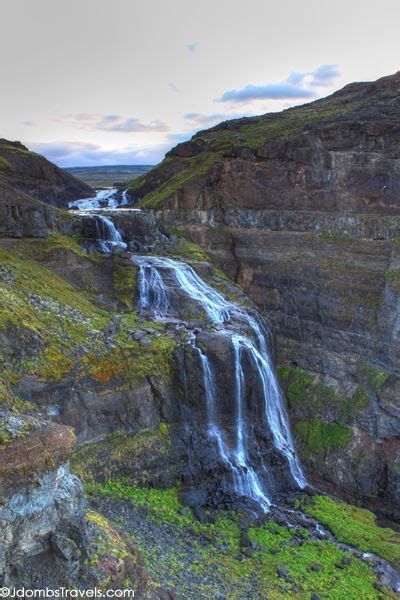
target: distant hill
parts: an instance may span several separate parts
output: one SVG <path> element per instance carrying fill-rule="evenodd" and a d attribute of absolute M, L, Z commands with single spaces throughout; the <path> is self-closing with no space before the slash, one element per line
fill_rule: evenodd
<path fill-rule="evenodd" d="M 66 168 L 66 171 L 93 187 L 107 187 L 111 186 L 115 183 L 123 183 L 127 181 L 130 181 L 144 174 L 152 168 L 152 165 L 113 165 L 109 166 L 79 167 Z"/>
<path fill-rule="evenodd" d="M 2 138 L 0 142 L 0 182 L 5 184 L 31 197 L 56 207 L 65 208 L 70 200 L 93 196 L 93 189 L 81 180 L 77 179 L 42 156 L 30 150 L 20 142 L 7 140 Z"/>

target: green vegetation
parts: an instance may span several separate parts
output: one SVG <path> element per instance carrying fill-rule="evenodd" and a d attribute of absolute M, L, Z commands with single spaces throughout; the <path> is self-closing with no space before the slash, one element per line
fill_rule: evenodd
<path fill-rule="evenodd" d="M 361 384 L 351 396 L 339 393 L 334 389 L 319 382 L 315 382 L 316 378 L 304 370 L 287 365 L 283 365 L 277 369 L 278 376 L 286 392 L 288 402 L 293 409 L 299 408 L 305 414 L 322 418 L 327 418 L 333 413 L 340 424 L 349 423 L 354 415 L 366 409 L 370 404 L 370 395 L 365 386 L 368 382 L 365 374 L 358 377 Z M 381 374 L 369 369 L 369 377 L 378 377 L 379 381 L 383 380 Z"/>
<path fill-rule="evenodd" d="M 316 496 L 311 503 L 304 504 L 304 510 L 329 528 L 339 541 L 358 547 L 363 551 L 373 553 L 397 565 L 400 564 L 400 534 L 389 528 L 382 528 L 377 525 L 375 515 L 367 510 L 358 508 L 343 502 L 336 501 L 326 496 Z"/>
<path fill-rule="evenodd" d="M 180 503 L 178 490 L 174 488 L 165 490 L 128 487 L 124 479 L 85 486 L 89 495 L 127 500 L 138 513 L 134 521 L 142 524 L 141 528 L 131 530 L 131 534 L 139 551 L 144 557 L 147 569 L 154 580 L 175 589 L 179 595 L 192 599 L 199 597 L 213 597 L 217 592 L 233 599 L 245 598 L 309 598 L 314 593 L 331 600 L 368 598 L 372 600 L 383 596 L 374 588 L 375 577 L 370 566 L 354 558 L 343 564 L 343 558 L 350 556 L 331 542 L 309 541 L 304 528 L 287 529 L 271 521 L 261 526 L 253 526 L 248 531 L 249 537 L 258 544 L 254 552 L 245 554 L 241 553 L 239 520 L 240 515 L 221 511 L 212 522 L 201 523 L 194 518 L 189 508 Z M 146 529 L 154 533 L 148 535 L 141 533 L 143 524 L 147 520 Z M 117 525 L 128 531 L 122 517 Z"/>
<path fill-rule="evenodd" d="M 56 234 L 44 239 L 7 241 L 0 244 L 0 263 L 8 277 L 0 283 L 0 331 L 7 332 L 7 339 L 14 339 L 21 347 L 21 355 L 11 352 L 8 345 L 0 347 L 0 363 L 2 367 L 2 379 L 0 387 L 0 406 L 16 412 L 34 411 L 34 405 L 22 401 L 13 393 L 12 388 L 24 375 L 35 374 L 42 382 L 56 382 L 68 378 L 83 377 L 88 374 L 104 383 L 120 377 L 122 385 L 131 385 L 140 378 L 150 374 L 160 376 L 170 372 L 175 341 L 162 333 L 159 324 L 141 320 L 133 310 L 121 315 L 112 335 L 103 335 L 116 315 L 113 310 L 106 310 L 98 304 L 95 296 L 101 292 L 96 287 L 102 280 L 97 273 L 103 257 L 88 257 L 83 253 L 78 239 Z M 132 306 L 135 289 L 136 267 L 122 264 L 115 257 L 113 270 L 116 293 L 121 303 Z M 132 338 L 132 332 L 140 326 L 151 327 L 156 331 L 149 346 L 144 346 Z M 82 266 L 80 279 L 76 279 L 73 271 L 67 270 L 61 276 L 52 269 L 53 265 L 68 261 L 68 257 Z M 79 286 L 69 283 L 68 278 Z"/>
<path fill-rule="evenodd" d="M 7 171 L 12 170 L 12 167 L 8 160 L 1 156 L 0 157 L 0 171 Z"/>
<path fill-rule="evenodd" d="M 385 382 L 389 375 L 389 373 L 377 369 L 366 362 L 362 362 L 359 366 L 358 371 L 358 376 L 360 380 L 366 385 L 372 388 L 376 392 L 380 391 L 379 390 Z"/>
<path fill-rule="evenodd" d="M 114 285 L 117 297 L 124 307 L 131 310 L 133 307 L 136 289 L 137 275 L 137 267 L 134 265 L 121 265 L 120 258 L 116 256 L 114 258 L 114 268 L 113 273 L 114 281 Z"/>
<path fill-rule="evenodd" d="M 314 418 L 310 421 L 298 421 L 295 426 L 295 430 L 302 441 L 306 445 L 309 452 L 319 454 L 330 449 L 336 450 L 347 444 L 352 437 L 352 432 L 350 428 L 334 423 L 325 422 Z"/>
<path fill-rule="evenodd" d="M 160 207 L 164 201 L 170 198 L 173 194 L 186 185 L 196 179 L 206 174 L 208 170 L 213 164 L 218 156 L 211 152 L 205 152 L 194 157 L 186 159 L 185 167 L 175 175 L 169 178 L 159 187 L 155 191 L 151 192 L 141 199 L 137 206 L 139 208 L 150 208 L 155 209 Z M 146 175 L 135 180 L 129 187 L 130 192 L 134 195 L 140 188 Z"/>
<path fill-rule="evenodd" d="M 159 334 L 159 337 L 153 337 L 150 346 L 142 346 L 138 341 L 132 340 L 122 346 L 108 350 L 103 354 L 97 355 L 90 353 L 82 360 L 87 367 L 86 370 L 94 379 L 103 383 L 107 383 L 111 380 L 121 378 L 128 384 L 134 384 L 137 380 L 147 376 L 147 375 L 160 376 L 171 371 L 172 365 L 173 353 L 176 343 L 174 339 L 166 335 Z"/>

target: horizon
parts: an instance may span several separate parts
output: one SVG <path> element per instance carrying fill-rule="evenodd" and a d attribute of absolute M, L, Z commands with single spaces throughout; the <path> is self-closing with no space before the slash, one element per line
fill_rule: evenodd
<path fill-rule="evenodd" d="M 87 0 L 83 3 L 73 0 L 67 5 L 46 0 L 17 0 L 7 9 L 8 25 L 0 41 L 4 55 L 11 55 L 0 67 L 3 108 L 0 119 L 1 135 L 8 139 L 20 139 L 30 148 L 62 167 L 72 168 L 110 165 L 156 165 L 176 143 L 190 139 L 197 131 L 207 129 L 223 121 L 274 112 L 320 99 L 355 81 L 372 81 L 399 71 L 400 44 L 394 12 L 399 7 L 394 0 L 382 0 L 378 14 L 373 0 L 364 1 L 362 13 L 344 0 L 339 0 L 334 6 L 311 0 L 301 7 L 293 0 L 274 1 L 252 0 L 244 6 L 221 0 L 216 4 L 206 0 L 199 7 L 194 0 L 174 0 L 166 6 L 161 0 L 151 0 L 144 5 L 126 0 L 115 0 L 111 11 L 106 1 Z"/>

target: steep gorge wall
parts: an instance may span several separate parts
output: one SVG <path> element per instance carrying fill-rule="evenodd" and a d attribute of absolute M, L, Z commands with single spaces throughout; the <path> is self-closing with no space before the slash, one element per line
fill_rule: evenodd
<path fill-rule="evenodd" d="M 212 255 L 217 265 L 235 280 L 263 311 L 273 325 L 276 334 L 281 380 L 287 396 L 298 447 L 311 478 L 318 484 L 376 508 L 389 517 L 399 517 L 400 482 L 399 367 L 400 249 L 399 239 L 400 129 L 398 125 L 400 74 L 369 84 L 354 84 L 324 100 L 275 115 L 227 123 L 196 135 L 191 142 L 177 146 L 153 173 L 132 185 L 132 196 L 142 198 L 141 205 L 155 208 L 158 219 L 166 226 L 177 228 Z"/>

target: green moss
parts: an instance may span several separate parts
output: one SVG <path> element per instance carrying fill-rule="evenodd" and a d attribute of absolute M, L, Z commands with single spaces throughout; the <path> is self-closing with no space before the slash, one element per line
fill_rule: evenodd
<path fill-rule="evenodd" d="M 288 365 L 283 365 L 277 369 L 278 376 L 286 392 L 287 397 L 289 404 L 295 411 L 298 410 L 303 414 L 313 416 L 328 417 L 333 411 L 339 423 L 344 424 L 350 422 L 354 416 L 369 407 L 371 399 L 368 390 L 361 384 L 351 396 L 339 393 L 333 388 L 325 385 L 319 382 L 315 383 L 315 377 L 303 370 L 298 368 L 294 368 Z M 365 378 L 361 377 L 360 382 L 365 383 Z"/>
<path fill-rule="evenodd" d="M 137 268 L 134 264 L 126 265 L 121 263 L 120 257 L 116 256 L 113 258 L 114 262 L 113 277 L 117 298 L 122 303 L 125 308 L 129 309 L 133 309 L 136 290 L 137 278 Z"/>
<path fill-rule="evenodd" d="M 181 238 L 177 246 L 173 250 L 173 254 L 187 259 L 194 260 L 203 261 L 207 262 L 210 260 L 206 253 L 202 249 L 199 245 L 189 241 Z"/>
<path fill-rule="evenodd" d="M 389 377 L 389 373 L 378 369 L 365 362 L 361 362 L 358 368 L 358 375 L 361 381 L 372 388 L 376 393 L 380 389 L 385 382 L 388 377 Z"/>
<path fill-rule="evenodd" d="M 1 156 L 0 157 L 0 171 L 8 171 L 12 170 L 12 167 L 8 160 Z"/>
<path fill-rule="evenodd" d="M 389 528 L 382 528 L 377 525 L 375 516 L 370 511 L 353 506 L 343 502 L 338 502 L 326 496 L 316 496 L 311 504 L 306 504 L 304 508 L 306 512 L 328 527 L 339 541 L 358 547 L 363 551 L 373 553 L 395 564 L 400 564 L 400 534 Z"/>
<path fill-rule="evenodd" d="M 155 580 L 176 590 L 179 596 L 191 598 L 200 597 L 210 598 L 223 591 L 227 597 L 238 600 L 244 598 L 309 598 L 313 594 L 319 594 L 324 598 L 335 600 L 346 597 L 376 599 L 380 593 L 374 589 L 375 576 L 369 566 L 354 557 L 346 567 L 342 567 L 342 558 L 350 556 L 333 543 L 309 541 L 301 528 L 287 529 L 271 521 L 261 526 L 251 527 L 248 532 L 251 539 L 257 543 L 259 549 L 250 556 L 243 556 L 240 551 L 240 530 L 238 524 L 238 514 L 220 512 L 214 522 L 200 523 L 194 519 L 191 511 L 180 503 L 178 489 L 159 490 L 128 487 L 123 480 L 116 480 L 101 484 L 86 486 L 88 493 L 121 498 L 133 503 L 136 509 L 144 509 L 140 518 L 152 520 L 170 541 L 167 548 L 151 536 L 135 537 L 135 542 L 144 557 L 148 571 Z M 279 578 L 278 566 L 284 566 L 288 573 L 288 579 Z M 320 567 L 319 571 L 311 568 L 317 563 Z"/>
<path fill-rule="evenodd" d="M 0 445 L 8 444 L 12 442 L 12 436 L 9 430 L 0 423 Z"/>
<path fill-rule="evenodd" d="M 159 338 L 153 336 L 151 345 L 147 346 L 143 346 L 137 341 L 131 339 L 126 346 L 115 348 L 101 355 L 88 354 L 83 361 L 86 365 L 86 371 L 95 379 L 103 383 L 107 383 L 113 379 L 121 379 L 128 384 L 135 384 L 137 380 L 145 377 L 149 375 L 156 376 L 162 376 L 171 372 L 173 360 L 173 353 L 176 343 L 174 339 L 168 336 L 159 334 Z"/>
<path fill-rule="evenodd" d="M 51 345 L 46 347 L 44 351 L 43 357 L 34 369 L 35 373 L 38 375 L 39 381 L 57 382 L 61 379 L 63 375 L 72 371 L 73 367 L 73 363 L 71 359 L 66 356 L 61 346 Z"/>
<path fill-rule="evenodd" d="M 319 454 L 331 449 L 336 450 L 347 444 L 350 440 L 352 436 L 352 432 L 350 428 L 338 424 L 325 422 L 317 419 L 313 419 L 310 421 L 298 421 L 295 426 L 295 431 L 307 448 L 309 452 Z"/>

